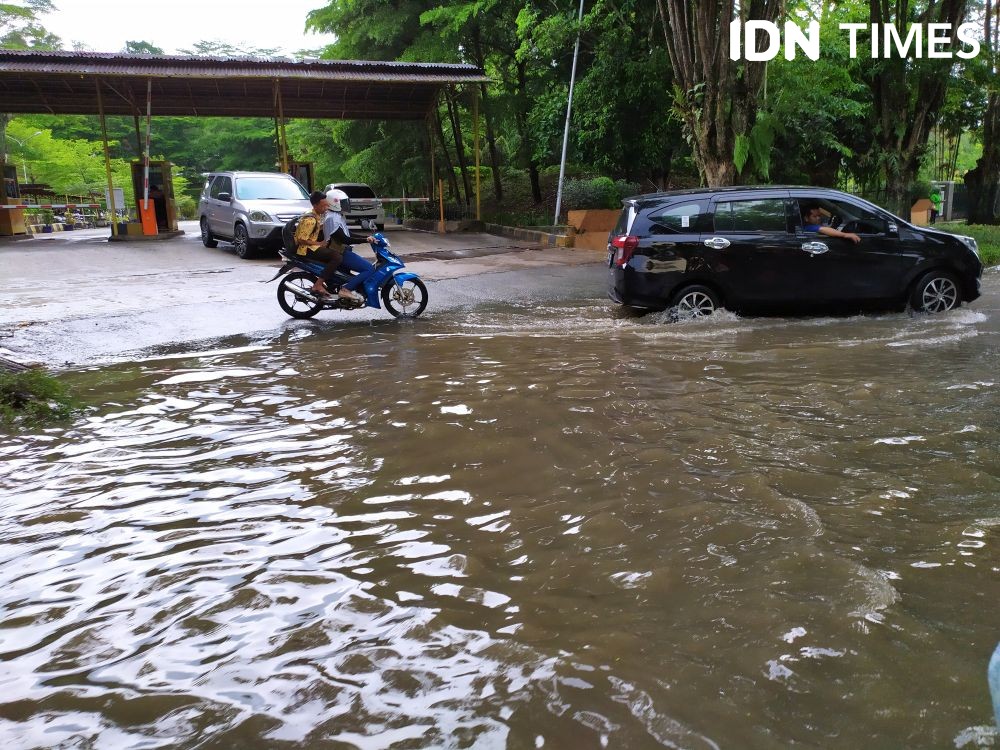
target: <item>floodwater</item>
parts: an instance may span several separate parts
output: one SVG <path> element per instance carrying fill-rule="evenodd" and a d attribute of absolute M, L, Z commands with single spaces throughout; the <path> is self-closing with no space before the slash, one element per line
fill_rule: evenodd
<path fill-rule="evenodd" d="M 0 438 L 0 734 L 8 748 L 978 748 L 998 745 L 984 671 L 1000 635 L 1000 382 L 997 371 L 1000 324 L 987 305 L 942 315 L 742 320 L 731 315 L 671 325 L 656 316 L 621 318 L 602 299 L 448 310 L 413 323 L 294 324 L 272 337 L 169 352 L 70 374 L 89 407 L 72 425 Z"/>

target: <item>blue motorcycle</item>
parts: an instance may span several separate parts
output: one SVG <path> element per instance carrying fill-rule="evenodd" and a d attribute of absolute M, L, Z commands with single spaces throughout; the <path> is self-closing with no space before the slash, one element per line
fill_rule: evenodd
<path fill-rule="evenodd" d="M 350 277 L 338 271 L 327 283 L 328 289 L 333 293 L 333 297 L 320 297 L 310 290 L 324 268 L 323 264 L 301 258 L 282 250 L 280 254 L 285 263 L 270 282 L 284 275 L 277 289 L 278 303 L 287 314 L 295 318 L 304 319 L 312 318 L 322 310 L 347 310 L 368 307 L 380 309 L 383 305 L 393 317 L 416 318 L 425 310 L 428 302 L 427 288 L 417 275 L 403 270 L 406 264 L 390 250 L 390 242 L 380 233 L 375 233 L 371 245 L 376 257 L 376 269 L 363 286 L 363 300 L 354 301 L 337 297 L 336 292 Z"/>

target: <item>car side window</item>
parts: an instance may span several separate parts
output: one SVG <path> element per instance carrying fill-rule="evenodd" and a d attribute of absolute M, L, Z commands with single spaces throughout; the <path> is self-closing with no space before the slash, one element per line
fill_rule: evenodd
<path fill-rule="evenodd" d="M 841 201 L 834 200 L 829 202 L 834 213 L 833 219 L 836 223 L 836 227 L 842 231 L 858 234 L 877 235 L 883 235 L 888 234 L 888 222 L 881 216 L 863 207 Z"/>
<path fill-rule="evenodd" d="M 213 199 L 217 199 L 221 193 L 227 193 L 232 194 L 231 183 L 231 179 L 227 176 L 217 176 L 212 185 L 210 194 Z"/>
<path fill-rule="evenodd" d="M 704 231 L 707 217 L 708 217 L 707 202 L 689 202 L 664 208 L 656 209 L 649 215 L 650 232 L 658 234 L 681 234 Z"/>
<path fill-rule="evenodd" d="M 788 223 L 785 199 L 776 198 L 772 199 L 745 200 L 717 202 L 714 217 L 715 232 L 768 232 L 788 232 Z"/>

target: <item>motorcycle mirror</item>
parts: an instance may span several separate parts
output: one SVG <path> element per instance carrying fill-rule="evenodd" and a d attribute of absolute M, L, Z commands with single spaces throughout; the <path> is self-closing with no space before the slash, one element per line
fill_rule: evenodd
<path fill-rule="evenodd" d="M 359 221 L 362 228 L 367 230 L 371 230 L 373 222 L 368 219 L 363 219 Z"/>

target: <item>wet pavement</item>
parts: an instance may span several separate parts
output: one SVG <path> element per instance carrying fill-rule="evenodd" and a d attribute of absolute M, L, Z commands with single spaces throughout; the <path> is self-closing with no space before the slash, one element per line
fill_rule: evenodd
<path fill-rule="evenodd" d="M 107 229 L 94 229 L 37 236 L 31 239 L 0 241 L 0 354 L 59 367 L 119 359 L 149 347 L 242 334 L 271 331 L 293 324 L 276 303 L 276 283 L 266 284 L 280 264 L 276 258 L 240 260 L 227 242 L 212 250 L 201 245 L 196 222 L 180 222 L 185 236 L 171 240 L 107 242 Z M 484 300 L 525 298 L 583 284 L 598 289 L 604 284 L 603 252 L 541 247 L 485 233 L 438 234 L 388 226 L 386 232 L 394 250 L 428 284 L 430 301 L 426 314 Z M 368 309 L 350 312 L 322 312 L 312 323 L 326 327 L 348 321 L 388 319 L 387 311 Z M 362 248 L 362 255 L 372 257 L 369 248 Z"/>

